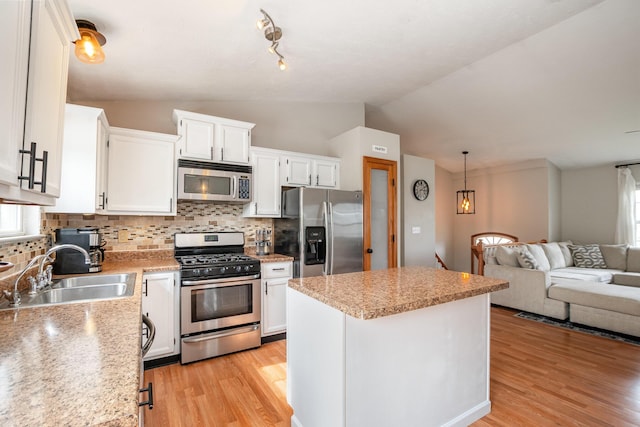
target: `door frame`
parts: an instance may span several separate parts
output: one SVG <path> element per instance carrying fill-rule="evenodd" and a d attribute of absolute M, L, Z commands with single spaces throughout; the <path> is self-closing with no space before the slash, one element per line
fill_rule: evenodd
<path fill-rule="evenodd" d="M 387 239 L 388 263 L 388 268 L 397 268 L 397 162 L 395 161 L 378 158 L 363 156 L 363 270 L 367 271 L 371 269 L 371 255 L 367 251 L 371 246 L 371 169 L 385 170 L 388 174 L 387 189 L 387 201 L 388 221 L 387 226 L 388 234 Z"/>

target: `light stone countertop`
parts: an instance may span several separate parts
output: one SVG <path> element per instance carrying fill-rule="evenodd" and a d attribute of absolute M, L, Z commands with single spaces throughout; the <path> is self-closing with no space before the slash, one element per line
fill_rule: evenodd
<path fill-rule="evenodd" d="M 285 255 L 277 254 L 264 255 L 260 256 L 254 254 L 250 255 L 260 260 L 261 263 L 265 263 L 286 262 L 293 261 L 294 259 L 293 257 Z"/>
<path fill-rule="evenodd" d="M 0 419 L 3 426 L 45 426 L 82 425 L 137 426 L 141 346 L 141 286 L 143 272 L 172 271 L 180 269 L 174 258 L 120 261 L 106 261 L 100 274 L 136 273 L 136 285 L 133 297 L 111 300 L 42 307 L 14 309 L 0 312 Z"/>
<path fill-rule="evenodd" d="M 508 281 L 471 274 L 425 267 L 414 266 L 380 270 L 304 278 L 289 279 L 289 287 L 358 319 L 372 319 L 396 314 L 479 295 L 508 288 Z"/>

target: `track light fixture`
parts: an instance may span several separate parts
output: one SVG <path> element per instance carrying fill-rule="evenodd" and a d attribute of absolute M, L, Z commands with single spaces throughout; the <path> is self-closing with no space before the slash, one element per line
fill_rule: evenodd
<path fill-rule="evenodd" d="M 101 47 L 106 43 L 106 38 L 102 34 L 98 32 L 95 25 L 91 21 L 79 19 L 75 21 L 81 38 L 75 41 L 75 56 L 82 62 L 90 64 L 96 64 L 104 62 L 105 56 L 104 52 Z"/>
<path fill-rule="evenodd" d="M 282 55 L 278 51 L 279 41 L 282 36 L 282 32 L 281 28 L 277 27 L 271 17 L 262 9 L 259 10 L 263 15 L 263 17 L 257 21 L 256 25 L 259 30 L 264 30 L 264 35 L 267 40 L 271 42 L 271 44 L 268 48 L 269 52 L 278 56 L 278 67 L 283 71 L 287 69 L 287 65 Z"/>

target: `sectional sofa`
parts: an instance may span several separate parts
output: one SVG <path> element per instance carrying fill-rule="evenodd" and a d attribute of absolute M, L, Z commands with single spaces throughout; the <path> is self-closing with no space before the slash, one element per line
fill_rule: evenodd
<path fill-rule="evenodd" d="M 568 319 L 573 322 L 640 337 L 640 248 L 630 248 L 625 245 L 574 245 L 571 241 L 533 244 L 513 243 L 501 245 L 487 245 L 483 247 L 484 275 L 509 280 L 510 288 L 492 293 L 491 298 L 492 303 L 559 319 Z"/>

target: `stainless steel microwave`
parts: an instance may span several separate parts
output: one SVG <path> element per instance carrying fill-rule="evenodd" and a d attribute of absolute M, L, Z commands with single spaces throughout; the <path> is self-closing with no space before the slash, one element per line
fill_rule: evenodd
<path fill-rule="evenodd" d="M 252 185 L 252 167 L 248 166 L 185 160 L 180 159 L 178 163 L 178 186 L 177 191 L 179 200 L 212 201 L 247 203 L 251 201 Z"/>

